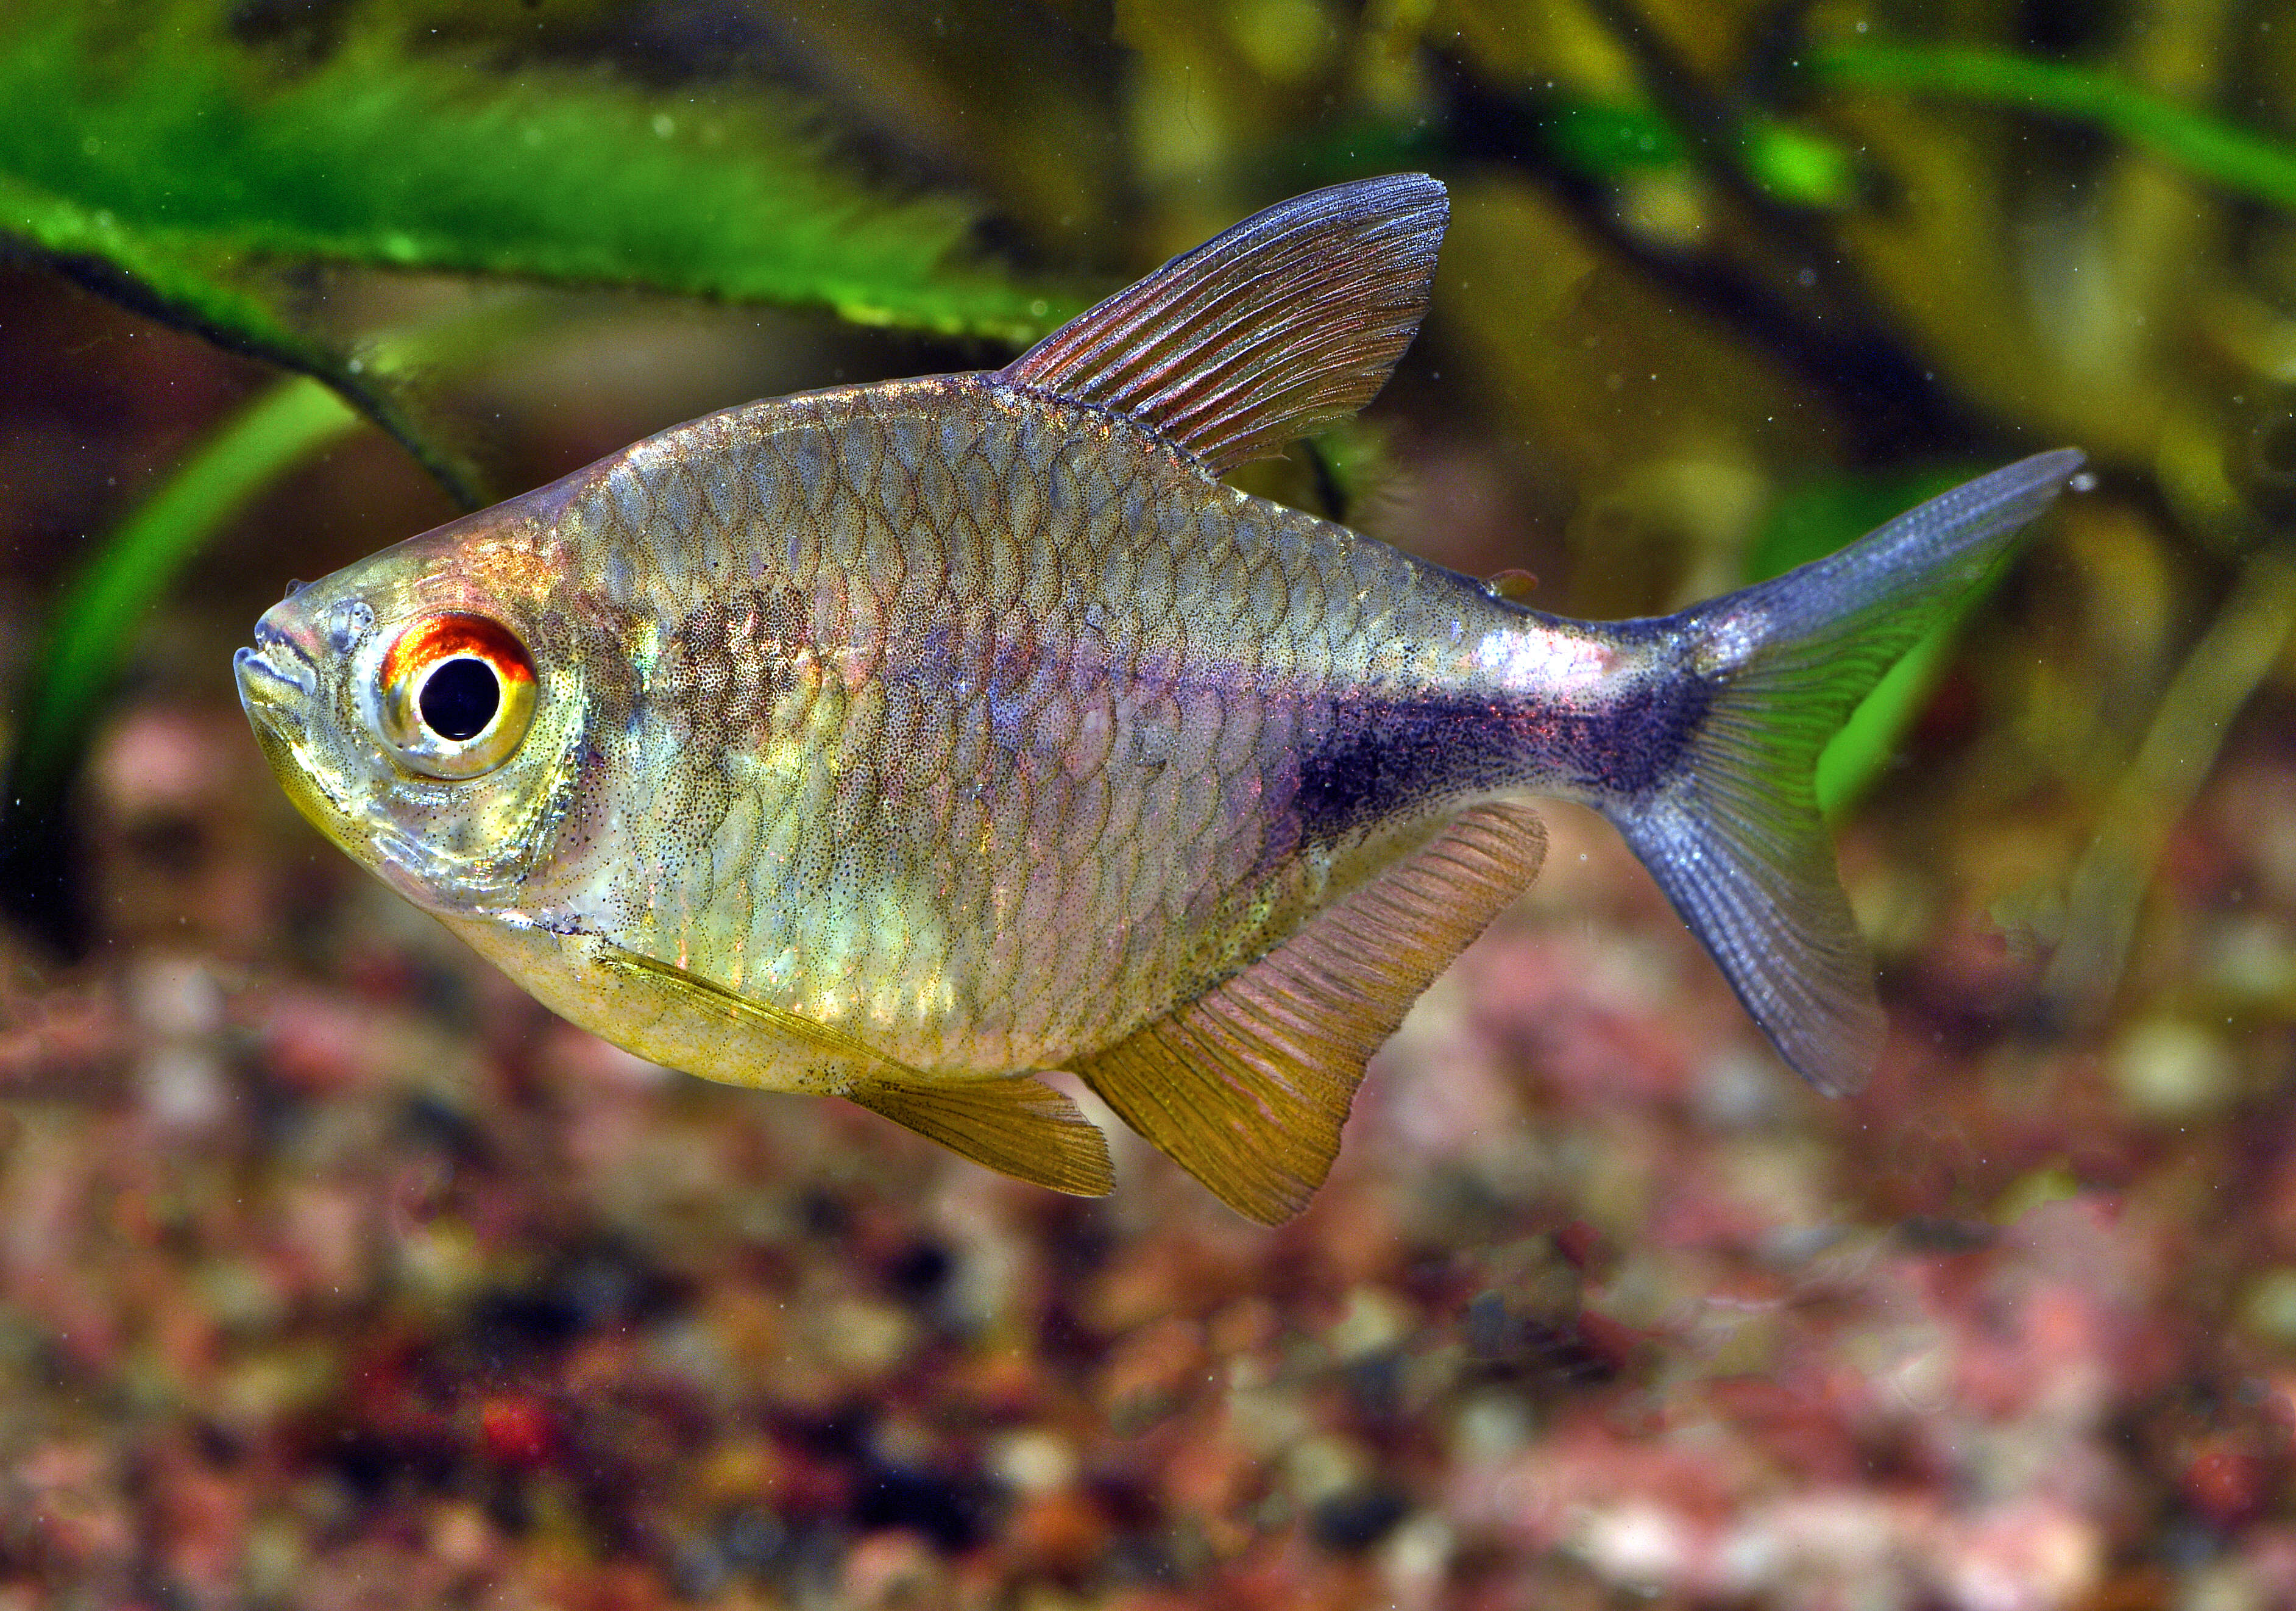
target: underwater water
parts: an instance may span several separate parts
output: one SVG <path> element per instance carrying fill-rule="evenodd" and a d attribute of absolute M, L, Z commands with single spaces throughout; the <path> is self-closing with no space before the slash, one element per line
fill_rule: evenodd
<path fill-rule="evenodd" d="M 1582 3 L 788 6 L 351 1 L 324 6 L 25 7 L 0 37 L 0 1607 L 2258 1607 L 2296 1601 L 2296 7 Z M 1074 1198 L 996 1174 L 842 1100 L 763 1093 L 657 1068 L 560 1019 L 308 827 L 271 775 L 234 691 L 231 656 L 284 590 L 701 413 L 799 389 L 1000 365 L 1070 315 L 1259 208 L 1325 184 L 1408 169 L 1442 179 L 1451 208 L 1425 326 L 1365 413 L 1231 479 L 1571 617 L 1660 615 L 1829 552 L 1942 487 L 2044 448 L 2079 446 L 2089 471 L 1824 756 L 1818 778 L 1891 1031 L 1871 1083 L 1835 1100 L 1794 1076 L 1608 823 L 1556 805 L 1539 878 L 1434 985 L 1371 1064 L 1328 1182 L 1274 1229 L 1242 1219 L 1068 1081 L 1110 1141 L 1114 1193 Z"/>

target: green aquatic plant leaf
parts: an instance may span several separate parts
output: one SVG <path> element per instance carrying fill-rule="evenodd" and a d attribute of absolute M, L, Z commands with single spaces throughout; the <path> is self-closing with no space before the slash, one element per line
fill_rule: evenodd
<path fill-rule="evenodd" d="M 140 277 L 158 258 L 283 258 L 496 274 L 827 307 L 861 322 L 1025 341 L 1062 310 L 967 254 L 972 215 L 947 198 L 883 199 L 841 168 L 790 106 L 748 94 L 660 94 L 571 69 L 481 70 L 460 61 L 415 57 L 377 35 L 357 35 L 315 65 L 286 63 L 236 42 L 210 7 L 177 6 L 132 27 L 69 14 L 0 31 L 0 175 L 96 223 L 73 245 Z M 4 226 L 50 241 L 19 201 Z"/>
<path fill-rule="evenodd" d="M 319 379 L 390 434 L 465 508 L 486 501 L 477 473 L 420 421 L 398 388 L 283 312 L 281 272 L 313 263 L 455 272 L 824 307 L 851 320 L 1025 342 L 1072 309 L 1069 299 L 1032 294 L 967 252 L 972 215 L 949 199 L 881 200 L 836 165 L 789 107 L 750 98 L 661 95 L 570 70 L 490 72 L 411 56 L 376 37 L 357 37 L 316 66 L 288 64 L 234 41 L 214 8 L 184 4 L 120 20 L 32 7 L 0 35 L 0 230 L 90 287 L 225 347 Z"/>
<path fill-rule="evenodd" d="M 1892 90 L 2054 115 L 2094 123 L 2211 183 L 2285 209 L 2296 209 L 2296 149 L 2139 88 L 2109 72 L 1982 49 L 1862 43 L 1816 48 L 1805 58 L 1805 66 L 1816 83 L 1829 87 Z"/>
<path fill-rule="evenodd" d="M 1855 157 L 1841 144 L 1795 125 L 1767 118 L 1750 118 L 1741 126 L 1736 159 L 1751 179 L 1772 199 L 1796 206 L 1821 209 L 1838 209 L 1852 204 L 1860 192 L 1861 177 Z"/>
<path fill-rule="evenodd" d="M 461 455 L 419 427 L 399 391 L 358 360 L 294 328 L 256 282 L 234 274 L 230 255 L 209 242 L 143 233 L 123 225 L 109 209 L 86 208 L 0 172 L 0 236 L 12 235 L 38 248 L 56 267 L 90 289 L 223 347 L 320 380 L 394 438 L 459 504 L 469 509 L 483 502 L 479 475 Z"/>
<path fill-rule="evenodd" d="M 190 557 L 232 516 L 282 471 L 357 425 L 360 416 L 331 390 L 307 377 L 283 381 L 217 429 L 105 542 L 59 600 L 37 657 L 11 767 L 9 798 L 29 806 L 53 797 L 85 743 L 86 732 L 145 617 Z"/>
<path fill-rule="evenodd" d="M 1687 159 L 1686 145 L 1677 130 L 1660 112 L 1640 104 L 1553 97 L 1544 102 L 1545 113 L 1539 123 L 1540 135 L 1551 152 L 1570 168 L 1593 177 L 1610 179 L 1639 171 L 1673 168 Z"/>
<path fill-rule="evenodd" d="M 1648 105 L 1554 96 L 1544 98 L 1538 128 L 1546 149 L 1568 168 L 1592 178 L 1611 182 L 1639 173 L 1682 168 L 1693 159 L 1693 145 L 1662 111 Z M 1727 146 L 1729 157 L 1757 187 L 1777 200 L 1810 208 L 1835 209 L 1849 205 L 1859 191 L 1859 176 L 1854 157 L 1841 145 L 1808 129 L 1773 118 L 1751 116 L 1739 122 Z"/>
<path fill-rule="evenodd" d="M 1547 92 L 1521 97 L 1513 106 L 1533 141 L 1560 170 L 1578 178 L 1606 185 L 1688 167 L 1693 145 L 1661 110 L 1645 102 Z M 1856 200 L 1863 182 L 1855 157 L 1843 146 L 1806 128 L 1769 117 L 1744 119 L 1726 147 L 1729 156 L 1762 191 L 1781 201 L 1817 209 L 1841 209 Z M 1442 131 L 1422 119 L 1409 123 L 1374 119 L 1346 122 L 1281 149 L 1267 166 L 1270 174 L 1301 175 L 1325 184 L 1407 167 L 1443 167 L 1460 159 Z"/>
<path fill-rule="evenodd" d="M 361 417 L 332 390 L 307 376 L 283 381 L 211 433 L 108 539 L 64 589 L 29 663 L 18 708 L 20 722 L 0 789 L 0 905 L 70 948 L 81 943 L 64 802 L 68 785 L 152 607 L 187 561 L 218 527 L 282 471 L 358 424 Z"/>
<path fill-rule="evenodd" d="M 1875 685 L 1819 756 L 1816 784 L 1819 807 L 1829 819 L 1838 818 L 1880 777 L 1942 675 L 1965 617 L 1987 589 L 1980 587 L 1962 601 L 1947 619 L 1918 641 Z M 1963 470 L 1932 470 L 1898 478 L 1824 478 L 1778 499 L 1749 556 L 1747 581 L 1759 581 L 1827 555 L 1885 521 L 1968 478 Z"/>

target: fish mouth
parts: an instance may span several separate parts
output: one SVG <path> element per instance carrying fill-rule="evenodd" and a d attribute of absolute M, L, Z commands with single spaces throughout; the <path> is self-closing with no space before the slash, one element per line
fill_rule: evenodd
<path fill-rule="evenodd" d="M 315 778 L 306 750 L 311 736 L 320 683 L 316 665 L 292 638 L 266 619 L 255 627 L 256 647 L 236 650 L 233 666 L 241 701 L 255 737 L 278 782 L 297 809 L 325 836 L 357 858 L 346 813 Z"/>
<path fill-rule="evenodd" d="M 262 621 L 255 628 L 256 647 L 238 649 L 234 657 L 234 675 L 243 708 L 251 720 L 272 724 L 302 714 L 318 689 L 316 667 L 287 634 Z"/>

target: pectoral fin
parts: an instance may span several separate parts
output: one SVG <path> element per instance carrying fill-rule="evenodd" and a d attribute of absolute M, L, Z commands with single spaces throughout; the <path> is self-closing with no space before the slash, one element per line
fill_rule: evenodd
<path fill-rule="evenodd" d="M 1316 916 L 1303 929 L 1245 970 L 1078 1066 L 1078 1074 L 1127 1122 L 1241 1214 L 1274 1225 L 1299 1212 L 1326 1176 L 1366 1059 L 1398 1027 L 1410 1004 L 1536 876 L 1546 847 L 1543 825 L 1528 806 L 1496 802 L 1469 807 L 1412 855 Z"/>
<path fill-rule="evenodd" d="M 857 1040 L 797 1013 L 738 994 L 676 966 L 617 945 L 602 938 L 592 941 L 594 959 L 599 966 L 642 979 L 686 1010 L 738 1027 L 747 1027 L 799 1042 L 822 1055 L 825 1063 L 863 1077 L 885 1076 L 922 1080 L 926 1076 Z M 708 1077 L 707 1070 L 693 1070 Z"/>
<path fill-rule="evenodd" d="M 977 1163 L 1018 1179 L 1075 1196 L 1104 1196 L 1113 1190 L 1114 1179 L 1105 1138 L 1066 1095 L 1029 1075 L 1013 1074 L 992 1078 L 921 1084 L 889 1080 L 856 1085 L 847 1098 Z"/>
<path fill-rule="evenodd" d="M 600 941 L 597 957 L 603 966 L 640 977 L 690 1010 L 718 1020 L 804 1043 L 843 1075 L 841 1095 L 975 1162 L 1020 1179 L 1072 1195 L 1105 1196 L 1114 1186 L 1105 1139 L 1065 1095 L 1025 1074 L 952 1081 L 935 1078 L 813 1019 L 734 993 L 668 963 Z"/>

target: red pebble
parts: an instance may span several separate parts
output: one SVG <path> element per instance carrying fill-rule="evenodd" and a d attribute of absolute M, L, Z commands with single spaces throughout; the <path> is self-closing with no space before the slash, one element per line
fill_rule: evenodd
<path fill-rule="evenodd" d="M 480 1408 L 480 1437 L 488 1456 L 504 1465 L 529 1468 L 541 1465 L 549 1458 L 554 1439 L 551 1416 L 545 1403 L 529 1394 L 504 1394 L 488 1398 Z"/>
<path fill-rule="evenodd" d="M 2195 1509 L 2221 1529 L 2233 1529 L 2258 1517 L 2268 1498 L 2269 1476 L 2265 1461 L 2252 1450 L 2229 1440 L 2210 1438 L 2199 1444 L 2183 1473 L 2181 1485 L 2186 1498 Z"/>
<path fill-rule="evenodd" d="M 1557 1253 L 1576 1270 L 1598 1280 L 1606 1277 L 1616 1263 L 1615 1254 L 1602 1231 L 1583 1219 L 1574 1219 L 1554 1231 L 1553 1241 Z"/>

